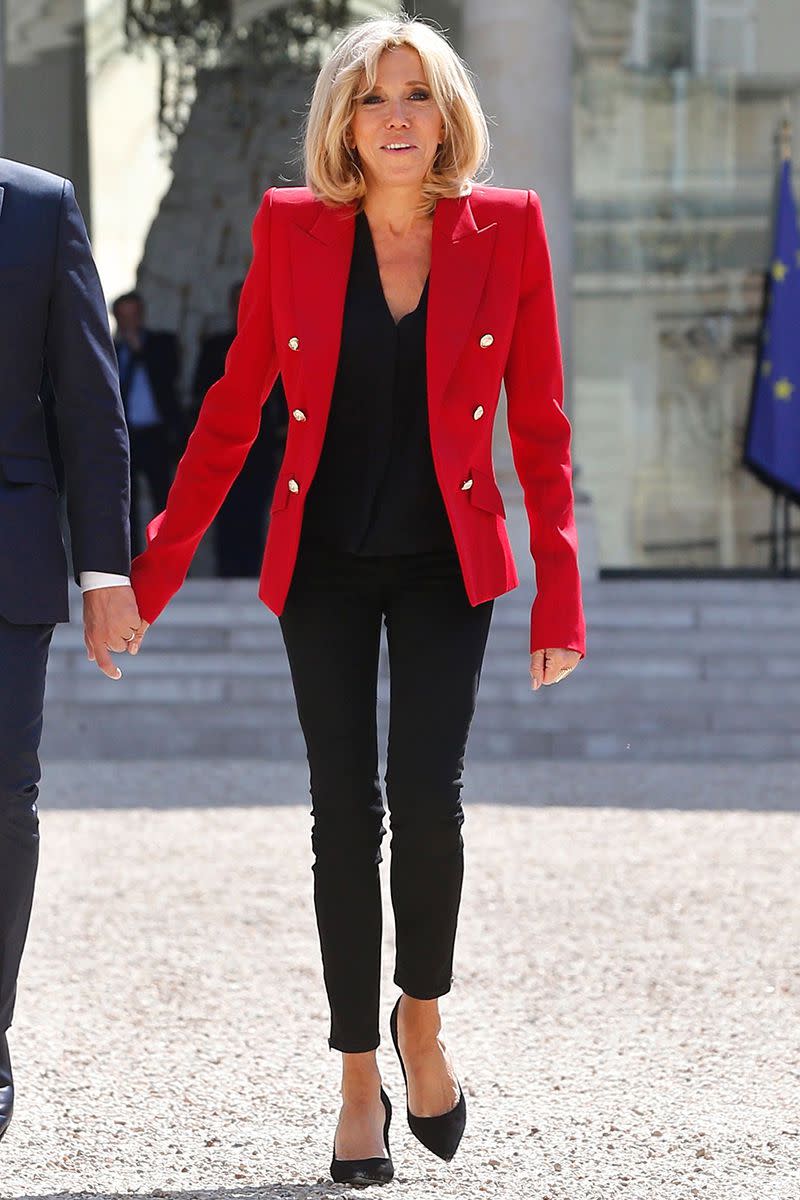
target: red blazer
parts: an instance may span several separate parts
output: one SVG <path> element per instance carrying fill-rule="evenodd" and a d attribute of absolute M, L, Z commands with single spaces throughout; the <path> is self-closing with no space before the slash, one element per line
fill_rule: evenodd
<path fill-rule="evenodd" d="M 434 465 L 454 535 L 469 601 L 474 605 L 513 589 L 519 582 L 506 531 L 503 500 L 494 477 L 491 450 L 493 424 L 502 380 L 506 383 L 509 434 L 530 524 L 537 588 L 532 614 L 531 649 L 563 647 L 586 653 L 571 482 L 570 426 L 562 406 L 562 368 L 550 262 L 540 204 L 536 192 L 477 186 L 469 197 L 438 200 L 434 214 L 426 339 L 430 438 Z M 198 543 L 215 516 L 258 431 L 261 408 L 280 371 L 291 417 L 284 459 L 277 479 L 258 595 L 277 615 L 282 612 L 296 561 L 305 500 L 320 457 L 337 366 L 345 295 L 354 239 L 354 205 L 328 207 L 302 187 L 268 189 L 253 224 L 253 257 L 241 298 L 237 335 L 228 354 L 224 376 L 206 394 L 198 421 L 176 473 L 166 510 L 149 525 L 150 546 L 133 564 L 132 579 L 142 617 L 152 623 L 183 582 Z"/>

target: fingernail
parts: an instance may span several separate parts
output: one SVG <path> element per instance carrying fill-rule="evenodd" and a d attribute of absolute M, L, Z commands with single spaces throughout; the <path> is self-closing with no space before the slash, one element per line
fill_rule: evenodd
<path fill-rule="evenodd" d="M 130 650 L 130 654 L 135 656 L 138 652 L 138 646 L 134 645 Z"/>
<path fill-rule="evenodd" d="M 122 674 L 121 670 L 117 667 L 117 673 L 115 677 L 113 677 L 117 680 L 121 678 L 122 678 Z"/>

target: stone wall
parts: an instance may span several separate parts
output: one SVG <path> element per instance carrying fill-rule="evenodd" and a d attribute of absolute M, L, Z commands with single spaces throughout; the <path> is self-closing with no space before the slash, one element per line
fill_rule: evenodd
<path fill-rule="evenodd" d="M 663 70 L 667 46 L 674 53 L 681 27 L 669 24 L 670 0 L 647 5 L 657 40 L 646 44 L 636 23 L 644 8 L 625 0 L 600 4 L 578 3 L 578 53 L 574 87 L 575 229 L 576 233 L 574 373 L 576 451 L 585 485 L 594 500 L 603 566 L 742 566 L 766 564 L 767 544 L 753 539 L 769 527 L 771 496 L 740 466 L 761 304 L 763 274 L 769 261 L 772 198 L 776 167 L 773 138 L 787 97 L 800 131 L 800 72 L 789 79 L 769 67 L 762 18 L 769 5 L 757 3 L 759 72 L 704 73 L 688 58 L 683 68 Z"/>

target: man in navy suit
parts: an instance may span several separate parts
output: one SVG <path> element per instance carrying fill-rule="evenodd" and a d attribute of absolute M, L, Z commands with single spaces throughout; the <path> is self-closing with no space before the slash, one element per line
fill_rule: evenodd
<path fill-rule="evenodd" d="M 146 479 L 156 514 L 164 509 L 171 480 L 173 463 L 181 456 L 186 438 L 185 419 L 178 397 L 178 378 L 180 370 L 180 357 L 177 338 L 173 332 L 151 330 L 146 327 L 144 302 L 140 294 L 134 290 L 114 300 L 113 313 L 116 323 L 115 347 L 118 359 L 121 394 L 129 433 L 131 477 L 131 538 L 134 555 L 143 549 L 140 527 L 140 475 Z"/>
<path fill-rule="evenodd" d="M 13 1084 L 6 1032 L 13 1017 L 18 970 L 29 923 L 38 857 L 38 761 L 47 656 L 54 624 L 68 620 L 68 572 L 59 523 L 58 492 L 40 395 L 45 361 L 52 385 L 52 405 L 64 469 L 74 572 L 83 592 L 86 653 L 110 679 L 121 677 L 109 653 L 124 650 L 140 620 L 129 582 L 130 556 L 128 529 L 129 481 L 128 443 L 106 306 L 84 225 L 70 182 L 0 157 L 0 579 L 0 1139 L 6 1133 L 13 1110 Z"/>

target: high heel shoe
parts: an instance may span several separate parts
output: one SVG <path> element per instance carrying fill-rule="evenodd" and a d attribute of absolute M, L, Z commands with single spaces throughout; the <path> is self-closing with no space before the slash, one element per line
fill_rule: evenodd
<path fill-rule="evenodd" d="M 420 1117 L 413 1114 L 407 1104 L 407 1116 L 409 1127 L 413 1135 L 429 1150 L 443 1160 L 449 1162 L 455 1154 L 462 1137 L 466 1122 L 466 1103 L 463 1091 L 459 1084 L 459 1099 L 453 1109 L 434 1117 Z M 390 1017 L 390 1029 L 392 1038 L 400 1064 L 408 1097 L 408 1084 L 405 1067 L 400 1053 L 397 1026 L 397 1017 L 401 996 L 395 1005 Z"/>
<path fill-rule="evenodd" d="M 392 1105 L 382 1087 L 380 1094 L 386 1114 L 383 1130 L 383 1137 L 388 1157 L 376 1157 L 354 1160 L 337 1160 L 335 1149 L 335 1140 L 330 1172 L 333 1181 L 337 1183 L 348 1183 L 355 1186 L 367 1186 L 372 1183 L 385 1184 L 390 1182 L 394 1175 L 393 1163 L 389 1154 L 389 1140 L 388 1136 L 392 1113 Z"/>

